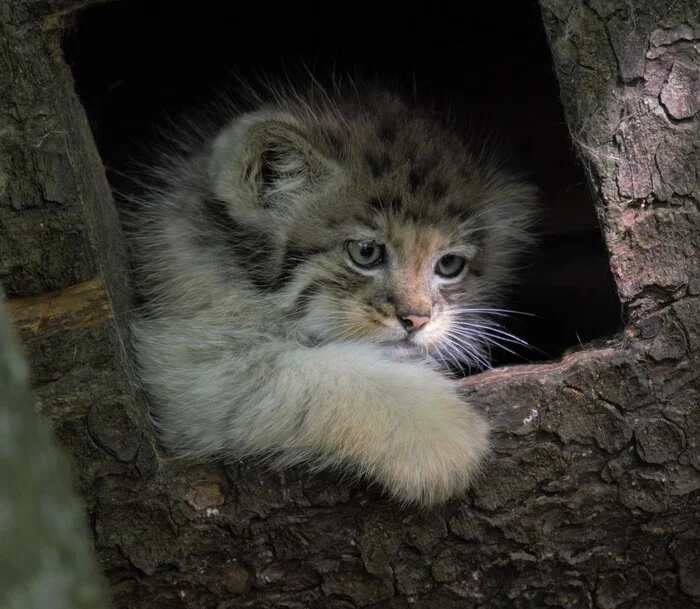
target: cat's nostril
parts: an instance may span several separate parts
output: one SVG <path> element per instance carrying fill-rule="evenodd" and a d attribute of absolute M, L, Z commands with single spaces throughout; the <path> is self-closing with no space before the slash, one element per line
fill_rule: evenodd
<path fill-rule="evenodd" d="M 399 316 L 400 321 L 402 325 L 406 331 L 411 332 L 419 329 L 425 325 L 430 321 L 430 316 L 421 314 L 410 314 L 406 315 Z"/>

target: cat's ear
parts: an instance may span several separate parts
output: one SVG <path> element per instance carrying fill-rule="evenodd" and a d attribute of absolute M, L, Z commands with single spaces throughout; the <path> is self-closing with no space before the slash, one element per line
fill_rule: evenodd
<path fill-rule="evenodd" d="M 235 204 L 267 207 L 280 206 L 309 192 L 317 192 L 320 185 L 332 177 L 338 166 L 311 142 L 311 138 L 290 118 L 275 116 L 270 117 L 254 113 L 242 116 L 215 140 L 210 171 L 217 197 Z"/>

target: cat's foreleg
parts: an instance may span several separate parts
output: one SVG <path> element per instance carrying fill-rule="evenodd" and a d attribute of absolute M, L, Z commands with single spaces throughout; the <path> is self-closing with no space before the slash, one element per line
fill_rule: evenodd
<path fill-rule="evenodd" d="M 307 349 L 296 345 L 270 343 L 248 349 L 245 357 L 225 356 L 215 363 L 192 363 L 187 372 L 194 375 L 179 392 L 180 403 L 166 406 L 162 423 L 171 444 L 200 453 L 216 450 L 235 455 L 267 455 L 279 466 L 308 461 L 319 467 L 346 466 L 380 483 L 394 498 L 411 503 L 432 504 L 464 491 L 476 474 L 488 448 L 488 424 L 473 408 L 458 397 L 455 384 L 424 364 L 392 361 L 372 345 L 336 344 Z"/>

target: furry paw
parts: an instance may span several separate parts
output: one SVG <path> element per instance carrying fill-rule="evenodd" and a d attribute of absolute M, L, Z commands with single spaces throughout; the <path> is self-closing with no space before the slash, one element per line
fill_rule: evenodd
<path fill-rule="evenodd" d="M 429 505 L 442 502 L 466 490 L 477 475 L 488 450 L 488 423 L 468 405 L 456 397 L 450 396 L 422 404 L 426 414 L 419 423 L 404 422 L 386 440 L 384 455 L 375 465 L 373 474 L 393 497 L 403 502 Z"/>
<path fill-rule="evenodd" d="M 488 424 L 480 414 L 458 397 L 454 384 L 436 372 L 420 365 L 393 363 L 382 366 L 374 375 L 367 372 L 353 394 L 333 407 L 320 409 L 307 418 L 307 441 L 323 448 L 319 465 L 350 464 L 367 477 L 378 482 L 395 498 L 404 503 L 430 505 L 444 501 L 464 491 L 475 478 L 488 451 Z"/>

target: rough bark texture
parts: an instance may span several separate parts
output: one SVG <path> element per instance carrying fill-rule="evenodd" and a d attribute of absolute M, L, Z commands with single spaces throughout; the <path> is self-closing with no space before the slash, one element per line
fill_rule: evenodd
<path fill-rule="evenodd" d="M 106 608 L 108 603 L 103 579 L 99 572 L 86 526 L 82 504 L 72 488 L 72 478 L 68 460 L 57 448 L 49 428 L 35 413 L 30 393 L 28 368 L 20 353 L 7 319 L 5 308 L 0 301 L 0 473 L 0 606 L 4 609 L 93 609 Z"/>
<path fill-rule="evenodd" d="M 488 413 L 495 427 L 495 454 L 481 482 L 468 497 L 431 512 L 401 510 L 364 485 L 341 484 L 331 475 L 311 477 L 301 468 L 273 474 L 252 464 L 208 464 L 179 461 L 159 451 L 141 406 L 130 395 L 117 329 L 129 298 L 121 268 L 122 249 L 109 191 L 84 117 L 59 54 L 53 14 L 84 3 L 46 0 L 0 7 L 4 40 L 0 55 L 0 269 L 33 369 L 33 382 L 41 411 L 71 454 L 116 607 L 322 608 L 389 607 L 581 607 L 636 609 L 700 607 L 700 136 L 700 16 L 697 1 L 541 0 L 569 122 L 599 198 L 599 213 L 622 301 L 631 315 L 626 335 L 604 347 L 581 350 L 554 364 L 505 368 L 465 380 L 463 389 Z"/>

